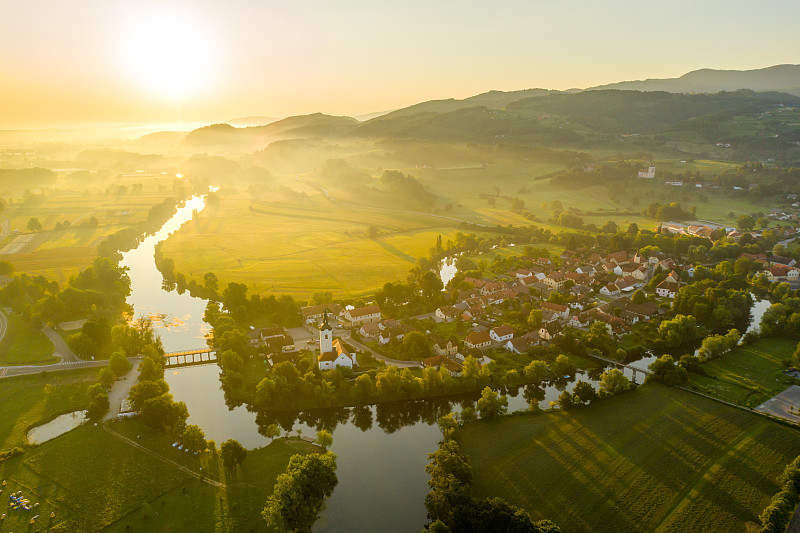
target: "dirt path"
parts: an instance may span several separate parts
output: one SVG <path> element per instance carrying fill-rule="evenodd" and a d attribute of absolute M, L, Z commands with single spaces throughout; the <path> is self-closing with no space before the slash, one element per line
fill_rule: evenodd
<path fill-rule="evenodd" d="M 103 422 L 110 420 L 120 414 L 122 401 L 127 399 L 129 393 L 132 386 L 138 382 L 139 372 L 139 363 L 142 358 L 128 358 L 132 365 L 131 371 L 120 379 L 115 381 L 109 393 L 109 397 L 110 407 L 108 413 L 103 417 Z"/>
<path fill-rule="evenodd" d="M 225 484 L 209 479 L 194 471 L 160 455 L 153 451 L 139 444 L 133 440 L 118 433 L 111 429 L 107 424 L 103 424 L 101 427 L 113 436 L 146 453 L 170 465 L 199 480 L 217 488 L 226 488 Z"/>

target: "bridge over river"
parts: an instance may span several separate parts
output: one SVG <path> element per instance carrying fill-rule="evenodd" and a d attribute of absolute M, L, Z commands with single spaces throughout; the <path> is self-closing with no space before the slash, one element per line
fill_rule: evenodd
<path fill-rule="evenodd" d="M 652 374 L 652 372 L 648 369 L 634 366 L 607 358 L 596 353 L 588 352 L 587 354 L 588 356 L 599 360 L 609 364 L 613 367 L 618 369 L 627 368 L 633 372 L 633 381 L 636 382 L 636 373 L 640 372 L 646 375 Z"/>
<path fill-rule="evenodd" d="M 206 364 L 217 361 L 217 354 L 215 349 L 206 348 L 200 349 L 182 351 L 167 353 L 163 355 L 164 364 L 164 368 L 178 368 Z"/>

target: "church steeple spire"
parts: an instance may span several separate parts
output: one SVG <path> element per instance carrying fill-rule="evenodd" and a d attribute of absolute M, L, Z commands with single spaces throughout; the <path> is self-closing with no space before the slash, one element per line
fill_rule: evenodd
<path fill-rule="evenodd" d="M 323 323 L 320 329 L 321 330 L 332 330 L 332 327 L 329 325 L 328 320 L 328 311 L 326 308 L 323 314 Z"/>

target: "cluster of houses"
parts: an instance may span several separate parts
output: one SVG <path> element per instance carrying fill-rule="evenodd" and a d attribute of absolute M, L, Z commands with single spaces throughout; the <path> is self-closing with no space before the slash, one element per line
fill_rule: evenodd
<path fill-rule="evenodd" d="M 462 340 L 454 336 L 445 338 L 426 331 L 434 355 L 421 362 L 423 367 L 445 368 L 453 375 L 460 374 L 465 358 L 472 355 L 483 365 L 492 360 L 485 356 L 485 349 L 502 349 L 515 353 L 525 353 L 534 346 L 548 344 L 558 337 L 566 327 L 587 330 L 594 323 L 603 323 L 611 336 L 625 335 L 638 321 L 647 321 L 664 312 L 654 300 L 635 304 L 630 295 L 652 278 L 656 268 L 670 273 L 655 288 L 656 295 L 666 300 L 674 298 L 682 286 L 681 275 L 693 277 L 693 266 L 677 264 L 665 254 L 654 252 L 647 256 L 618 252 L 602 255 L 590 250 L 567 251 L 561 255 L 559 265 L 547 258 L 526 259 L 518 269 L 491 280 L 466 277 L 456 293 L 455 303 L 438 307 L 433 315 L 436 322 L 463 321 L 471 325 L 469 332 Z M 332 322 L 357 333 L 364 341 L 377 343 L 377 349 L 393 341 L 400 341 L 415 328 L 407 322 L 383 317 L 380 307 L 374 304 L 358 307 L 330 303 L 301 308 L 302 316 L 307 324 L 320 327 L 318 364 L 321 369 L 356 366 L 355 354 L 340 339 L 333 339 Z M 296 356 L 298 349 L 286 331 L 278 325 L 259 330 L 256 342 L 268 348 L 272 364 Z M 502 322 L 503 309 L 509 301 L 519 301 L 541 311 L 541 326 L 535 331 L 517 331 Z M 760 254 L 742 254 L 742 256 L 762 264 L 768 280 L 800 281 L 800 269 L 794 259 Z M 547 300 L 553 290 L 565 295 L 565 305 Z"/>

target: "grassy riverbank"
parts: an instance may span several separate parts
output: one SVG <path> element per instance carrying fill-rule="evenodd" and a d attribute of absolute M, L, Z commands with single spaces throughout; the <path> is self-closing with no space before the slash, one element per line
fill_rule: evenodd
<path fill-rule="evenodd" d="M 691 373 L 688 386 L 694 389 L 730 402 L 754 408 L 798 381 L 782 373 L 784 369 L 782 361 L 790 359 L 796 347 L 796 342 L 789 339 L 774 337 L 757 340 L 753 345 L 739 347 L 726 354 L 702 365 L 707 375 L 703 376 Z"/>
<path fill-rule="evenodd" d="M 551 518 L 565 531 L 578 532 L 607 531 L 746 531 L 778 488 L 777 479 L 784 466 L 800 453 L 800 432 L 749 413 L 689 393 L 656 385 L 648 385 L 632 393 L 581 410 L 506 417 L 498 421 L 470 423 L 457 434 L 463 451 L 470 457 L 475 478 L 472 486 L 477 496 L 499 496 L 527 510 L 535 518 Z"/>

